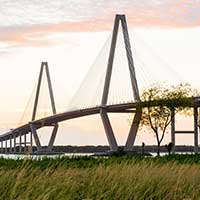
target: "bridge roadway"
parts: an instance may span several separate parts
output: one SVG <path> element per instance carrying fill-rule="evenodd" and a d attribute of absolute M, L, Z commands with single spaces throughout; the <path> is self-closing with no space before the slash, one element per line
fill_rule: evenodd
<path fill-rule="evenodd" d="M 33 121 L 30 122 L 26 124 L 11 130 L 1 135 L 0 136 L 0 142 L 3 141 L 27 134 L 31 131 L 30 128 L 30 124 L 34 125 L 36 129 L 39 129 L 46 126 L 52 126 L 57 123 L 68 120 L 85 116 L 93 115 L 98 114 L 100 113 L 102 109 L 104 109 L 109 113 L 134 113 L 137 108 L 142 107 L 153 106 L 166 105 L 164 104 L 169 105 L 169 101 L 157 100 L 159 101 L 143 102 L 138 102 L 132 103 L 134 102 L 104 106 L 100 106 L 89 108 L 82 109 L 71 111 L 64 112 L 59 114 L 57 114 L 40 119 Z M 181 103 L 184 105 L 180 105 L 178 101 L 177 106 L 175 102 L 174 107 L 182 106 L 189 107 L 200 106 L 200 97 L 196 97 L 194 98 L 189 98 L 185 99 L 188 100 L 192 99 L 191 103 L 188 104 L 189 100 L 185 103 Z M 173 99 L 173 104 L 175 101 Z"/>

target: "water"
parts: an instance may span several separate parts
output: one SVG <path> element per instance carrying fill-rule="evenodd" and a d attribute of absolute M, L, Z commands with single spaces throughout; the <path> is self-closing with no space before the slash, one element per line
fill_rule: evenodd
<path fill-rule="evenodd" d="M 66 157 L 81 156 L 90 156 L 94 154 L 92 153 L 64 153 L 66 154 L 62 154 L 46 155 L 33 155 L 17 154 L 0 154 L 1 159 L 2 158 L 11 159 L 16 159 L 14 160 L 21 159 L 34 159 L 38 160 L 36 159 L 51 158 L 53 159 L 58 158 L 64 157 L 68 156 Z"/>
<path fill-rule="evenodd" d="M 46 155 L 35 155 L 19 154 L 0 154 L 1 159 L 2 158 L 11 159 L 16 159 L 14 160 L 21 159 L 34 159 L 38 160 L 36 159 L 51 158 L 53 159 L 58 158 L 66 157 L 81 156 L 91 156 L 95 154 L 93 153 L 64 153 L 66 154 L 62 154 Z M 176 154 L 193 154 L 193 152 L 176 152 Z M 164 156 L 169 154 L 166 152 L 162 152 L 161 151 L 160 156 Z M 157 153 L 153 152 L 151 152 L 151 153 L 153 157 L 157 156 Z"/>

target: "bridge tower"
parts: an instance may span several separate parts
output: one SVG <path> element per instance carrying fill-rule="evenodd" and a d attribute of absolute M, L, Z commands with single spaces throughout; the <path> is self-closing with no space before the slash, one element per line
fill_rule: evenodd
<path fill-rule="evenodd" d="M 42 79 L 45 70 L 47 79 L 49 93 L 51 102 L 52 112 L 54 114 L 56 114 L 56 109 L 55 102 L 54 98 L 52 85 L 50 75 L 48 64 L 47 62 L 42 62 L 41 65 L 38 81 L 35 98 L 33 110 L 32 117 L 32 121 L 28 124 L 30 124 L 31 142 L 32 141 L 32 137 L 34 138 L 36 146 L 37 146 L 37 151 L 41 151 L 42 149 L 42 148 L 36 129 L 37 131 L 37 127 L 34 124 L 34 122 L 36 118 L 36 116 L 40 91 Z M 48 145 L 47 151 L 51 151 L 55 140 L 58 129 L 58 124 L 56 123 L 51 125 L 53 126 L 53 129 Z"/>
<path fill-rule="evenodd" d="M 111 44 L 110 50 L 107 67 L 106 75 L 104 85 L 103 93 L 101 103 L 101 108 L 100 113 L 103 124 L 106 134 L 110 147 L 111 151 L 117 151 L 118 147 L 116 139 L 114 135 L 113 131 L 107 112 L 107 103 L 108 97 L 111 78 L 114 58 L 119 27 L 121 22 L 122 29 L 125 46 L 125 48 L 129 70 L 132 88 L 135 101 L 140 101 L 139 91 L 136 77 L 133 58 L 131 48 L 129 37 L 127 24 L 125 15 L 116 15 L 113 30 Z M 138 107 L 134 112 L 135 112 L 135 116 L 134 116 L 128 136 L 125 146 L 125 150 L 128 151 L 132 150 L 133 146 L 135 140 L 141 117 L 141 111 Z"/>

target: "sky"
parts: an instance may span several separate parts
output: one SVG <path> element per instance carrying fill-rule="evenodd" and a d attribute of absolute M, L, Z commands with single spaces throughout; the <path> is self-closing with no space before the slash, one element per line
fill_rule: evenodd
<path fill-rule="evenodd" d="M 111 34 L 115 13 L 126 14 L 132 46 L 135 54 L 135 65 L 139 84 L 142 85 L 142 79 L 168 79 L 173 82 L 179 80 L 188 82 L 196 87 L 200 87 L 199 78 L 200 26 L 200 0 L 142 0 L 138 1 L 134 0 L 58 0 L 54 1 L 48 0 L 34 0 L 30 1 L 24 0 L 0 0 L 0 89 L 1 93 L 0 106 L 0 128 L 1 132 L 13 127 L 21 122 L 30 120 L 34 93 L 40 67 L 42 61 L 48 61 L 50 69 L 56 103 L 58 112 L 63 112 L 76 92 L 91 66 L 101 63 L 98 59 L 103 45 L 107 45 L 104 49 L 104 54 L 109 46 L 109 38 Z M 68 121 L 61 124 L 55 144 L 75 144 L 79 145 L 90 144 L 107 144 L 106 138 L 99 115 Z M 123 144 L 126 140 L 129 124 L 127 115 L 112 116 L 112 120 L 119 144 Z M 147 132 L 141 130 L 135 142 L 139 144 L 144 141 L 148 143 L 155 143 L 155 138 Z M 40 138 L 44 143 L 48 141 L 49 129 L 40 130 Z M 185 129 L 191 128 L 190 119 L 186 119 L 187 123 L 179 127 Z M 185 139 L 192 143 L 192 137 Z M 159 68 L 161 64 L 168 69 Z M 102 57 L 106 63 L 107 56 Z M 168 135 L 164 142 L 170 140 Z M 49 94 L 44 91 L 44 96 Z M 48 100 L 42 100 L 49 104 Z M 179 139 L 180 143 L 184 140 Z"/>

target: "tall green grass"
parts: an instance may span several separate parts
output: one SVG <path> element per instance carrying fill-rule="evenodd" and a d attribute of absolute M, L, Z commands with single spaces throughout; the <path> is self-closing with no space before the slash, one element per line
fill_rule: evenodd
<path fill-rule="evenodd" d="M 117 157 L 103 158 L 83 157 L 65 158 L 34 160 L 27 159 L 23 160 L 0 159 L 0 199 L 5 200 L 52 200 L 56 199 L 60 200 L 87 199 L 118 199 L 123 200 L 134 199 L 138 200 L 149 199 L 173 199 L 177 200 L 190 199 L 200 199 L 200 155 L 186 155 L 184 156 L 176 155 L 174 156 L 167 156 L 159 158 L 130 157 Z"/>

